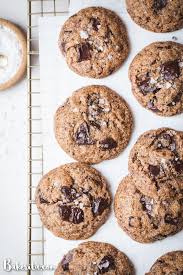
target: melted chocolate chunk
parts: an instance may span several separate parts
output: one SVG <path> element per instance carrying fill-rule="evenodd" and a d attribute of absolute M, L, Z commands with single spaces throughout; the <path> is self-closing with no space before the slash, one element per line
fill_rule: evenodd
<path fill-rule="evenodd" d="M 63 205 L 59 206 L 59 212 L 61 216 L 64 221 L 70 221 L 71 211 L 71 206 L 70 206 Z"/>
<path fill-rule="evenodd" d="M 159 112 L 159 110 L 155 105 L 155 101 L 156 100 L 152 99 L 147 103 L 147 108 L 154 112 Z"/>
<path fill-rule="evenodd" d="M 61 265 L 63 269 L 63 271 L 69 271 L 69 264 L 72 260 L 73 256 L 71 253 L 67 253 L 63 258 L 61 261 Z"/>
<path fill-rule="evenodd" d="M 77 193 L 76 189 L 66 186 L 63 186 L 61 189 L 61 191 L 64 195 L 66 199 L 70 202 L 71 202 L 78 198 L 80 195 L 81 194 Z"/>
<path fill-rule="evenodd" d="M 159 166 L 149 165 L 149 171 L 151 174 L 151 175 L 155 176 L 155 177 L 159 175 L 160 171 L 160 167 Z"/>
<path fill-rule="evenodd" d="M 142 77 L 137 79 L 137 84 L 141 92 L 144 96 L 148 94 L 149 93 L 154 93 L 154 94 L 160 90 L 160 88 L 158 88 L 154 85 L 150 83 L 151 78 L 150 77 L 148 72 L 146 75 Z"/>
<path fill-rule="evenodd" d="M 115 268 L 115 263 L 114 258 L 110 255 L 106 255 L 108 256 L 104 256 L 98 265 L 98 268 L 99 274 L 103 274 L 111 270 L 114 270 Z"/>
<path fill-rule="evenodd" d="M 91 49 L 91 45 L 90 44 L 86 42 L 87 43 L 83 43 L 78 45 L 78 49 L 79 53 L 78 62 L 87 61 L 85 60 L 90 60 L 91 58 L 91 51 L 90 53 Z"/>
<path fill-rule="evenodd" d="M 96 31 L 100 30 L 99 29 L 98 26 L 100 26 L 100 23 L 98 19 L 93 17 L 91 19 L 93 29 Z"/>
<path fill-rule="evenodd" d="M 165 63 L 161 65 L 161 74 L 165 80 L 169 81 L 170 80 L 174 80 L 174 79 L 179 77 L 180 75 L 180 69 L 178 60 L 173 60 L 175 61 L 171 61 L 165 62 Z"/>
<path fill-rule="evenodd" d="M 113 149 L 117 147 L 117 143 L 113 138 L 109 137 L 101 141 L 100 142 L 100 148 L 103 150 L 109 150 Z"/>
<path fill-rule="evenodd" d="M 77 207 L 73 207 L 64 205 L 61 205 L 59 210 L 60 210 L 60 214 L 63 220 L 66 221 L 76 224 L 78 224 L 84 221 L 84 214 L 83 210 Z"/>
<path fill-rule="evenodd" d="M 166 106 L 172 107 L 174 106 L 179 102 L 180 102 L 182 98 L 183 92 L 182 91 L 178 93 L 172 100 L 173 101 Z"/>
<path fill-rule="evenodd" d="M 72 211 L 71 222 L 75 224 L 78 224 L 84 221 L 84 214 L 83 210 L 77 207 L 73 207 L 75 208 L 72 208 Z"/>
<path fill-rule="evenodd" d="M 140 202 L 142 205 L 143 211 L 146 211 L 150 217 L 151 215 L 151 214 L 153 207 L 153 199 L 143 196 L 142 196 L 140 200 Z"/>
<path fill-rule="evenodd" d="M 96 216 L 101 215 L 104 211 L 104 210 L 108 208 L 109 206 L 108 200 L 107 200 L 103 198 L 96 198 L 98 199 L 94 199 L 92 202 L 92 211 L 94 216 Z"/>
<path fill-rule="evenodd" d="M 90 145 L 94 144 L 94 140 L 93 142 L 90 138 L 89 129 L 89 125 L 88 127 L 87 122 L 86 124 L 85 122 L 81 124 L 77 130 L 75 134 L 76 143 L 80 145 Z"/>
<path fill-rule="evenodd" d="M 167 0 L 154 0 L 153 7 L 154 11 L 157 12 L 161 10 L 166 7 L 167 3 Z"/>
<path fill-rule="evenodd" d="M 178 217 L 175 217 L 175 218 L 170 215 L 171 214 L 166 214 L 164 219 L 165 223 L 173 225 L 177 225 L 179 221 Z"/>
<path fill-rule="evenodd" d="M 43 204 L 49 204 L 49 202 L 41 196 L 39 198 L 40 203 Z"/>

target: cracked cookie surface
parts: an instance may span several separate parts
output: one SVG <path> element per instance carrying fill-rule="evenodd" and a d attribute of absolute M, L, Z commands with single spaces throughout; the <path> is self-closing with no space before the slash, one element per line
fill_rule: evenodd
<path fill-rule="evenodd" d="M 131 17 L 135 22 L 136 23 L 145 29 L 155 32 L 161 33 L 162 32 L 169 32 L 177 30 L 182 28 L 183 26 L 183 1 L 181 0 L 142 0 L 144 1 L 138 0 L 126 0 L 127 10 Z"/>
<path fill-rule="evenodd" d="M 55 272 L 55 275 L 59 275 L 63 274 L 68 275 L 81 275 L 92 274 L 97 275 L 101 274 L 116 275 L 134 275 L 134 271 L 133 267 L 131 263 L 125 254 L 113 246 L 107 243 L 95 242 L 86 242 L 81 244 L 76 248 L 68 252 L 63 258 L 59 264 Z"/>
<path fill-rule="evenodd" d="M 150 271 L 145 275 L 182 275 L 183 273 L 183 251 L 174 251 L 167 253 L 159 258 L 158 259 L 151 268 Z"/>
<path fill-rule="evenodd" d="M 89 7 L 81 10 L 76 14 L 70 17 L 65 23 L 61 31 L 59 39 L 59 47 L 62 53 L 65 57 L 68 65 L 71 69 L 80 75 L 95 78 L 101 78 L 110 75 L 120 67 L 128 55 L 129 49 L 126 29 L 121 20 L 114 12 L 101 7 Z"/>
<path fill-rule="evenodd" d="M 87 165 L 79 163 L 71 163 L 59 167 L 51 171 L 44 176 L 43 177 L 38 185 L 36 192 L 36 202 L 43 225 L 55 235 L 67 239 L 84 239 L 88 238 L 95 233 L 100 226 L 106 221 L 110 210 L 111 201 L 111 197 L 105 180 L 97 170 Z"/>
<path fill-rule="evenodd" d="M 169 128 L 159 128 L 159 129 L 147 131 L 140 136 L 135 144 L 131 150 L 129 158 L 129 169 L 130 173 L 146 178 L 149 178 L 155 181 L 160 180 L 168 180 L 172 178 L 179 177 L 183 177 L 183 133 Z"/>
<path fill-rule="evenodd" d="M 105 160 L 114 158 L 121 153 L 128 143 L 131 135 L 133 122 L 131 113 L 125 101 L 115 92 L 105 86 L 92 85 L 82 88 L 75 92 L 73 94 L 66 102 L 63 106 L 59 107 L 55 116 L 55 135 L 58 142 L 62 149 L 72 157 L 79 161 L 89 163 L 98 163 Z"/>
<path fill-rule="evenodd" d="M 177 185 L 177 189 L 173 189 L 167 185 L 166 188 L 166 192 L 160 192 L 158 196 L 151 193 L 151 195 L 144 194 L 143 191 L 137 188 L 134 180 L 135 176 L 128 176 L 122 180 L 116 192 L 114 205 L 115 215 L 117 219 L 119 226 L 133 239 L 138 242 L 145 243 L 153 242 L 159 240 L 163 239 L 178 232 L 183 229 L 183 180 Z"/>
<path fill-rule="evenodd" d="M 166 116 L 170 116 L 178 114 L 183 112 L 183 45 L 175 42 L 156 42 L 149 45 L 139 52 L 133 60 L 130 66 L 129 71 L 129 77 L 131 81 L 133 94 L 142 106 L 158 115 Z"/>

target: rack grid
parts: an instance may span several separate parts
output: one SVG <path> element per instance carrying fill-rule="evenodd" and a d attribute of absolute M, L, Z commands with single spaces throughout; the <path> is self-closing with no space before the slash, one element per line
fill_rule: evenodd
<path fill-rule="evenodd" d="M 27 265 L 30 266 L 34 264 L 44 265 L 44 259 L 45 253 L 44 249 L 45 243 L 44 229 L 40 220 L 34 199 L 34 195 L 37 183 L 43 174 L 43 150 L 42 141 L 41 118 L 40 93 L 40 76 L 39 53 L 39 38 L 38 36 L 39 18 L 45 16 L 56 16 L 66 14 L 69 8 L 69 0 L 27 0 L 27 66 L 28 98 L 28 208 L 27 243 Z M 27 275 L 35 274 L 33 270 L 28 270 Z"/>

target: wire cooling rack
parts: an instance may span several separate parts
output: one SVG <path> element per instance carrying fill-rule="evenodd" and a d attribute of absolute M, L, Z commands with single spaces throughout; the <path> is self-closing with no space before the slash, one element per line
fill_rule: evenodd
<path fill-rule="evenodd" d="M 30 266 L 36 263 L 38 265 L 44 265 L 44 259 L 45 253 L 44 248 L 45 244 L 44 231 L 34 200 L 34 195 L 37 184 L 43 173 L 43 154 L 42 141 L 41 118 L 40 93 L 40 82 L 39 53 L 38 36 L 39 18 L 43 16 L 54 16 L 66 14 L 68 12 L 69 4 L 69 0 L 27 0 L 27 13 L 28 17 L 27 34 L 27 65 L 28 87 L 28 222 L 27 231 L 28 235 L 27 240 L 27 265 Z M 27 271 L 27 275 L 40 274 L 40 272 L 36 273 L 31 268 Z"/>

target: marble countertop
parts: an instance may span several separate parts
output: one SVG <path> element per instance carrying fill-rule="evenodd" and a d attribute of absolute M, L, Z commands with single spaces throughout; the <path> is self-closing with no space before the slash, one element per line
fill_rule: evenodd
<path fill-rule="evenodd" d="M 27 230 L 26 232 L 27 216 L 26 212 L 27 204 L 27 127 L 26 123 L 27 119 L 27 90 L 26 79 L 24 78 L 20 83 L 12 88 L 0 93 L 0 175 L 0 214 L 1 218 L 0 251 L 0 270 L 1 270 L 0 274 L 5 274 L 2 270 L 2 261 L 7 258 L 26 264 L 26 246 Z M 26 0 L 18 0 L 14 1 L 10 0 L 0 0 L 0 17 L 11 20 L 19 25 L 26 30 Z M 15 9 L 15 5 L 11 3 L 16 1 L 16 11 Z"/>

